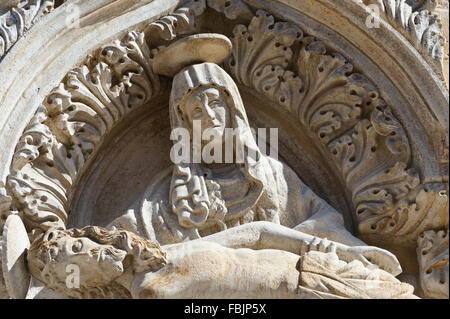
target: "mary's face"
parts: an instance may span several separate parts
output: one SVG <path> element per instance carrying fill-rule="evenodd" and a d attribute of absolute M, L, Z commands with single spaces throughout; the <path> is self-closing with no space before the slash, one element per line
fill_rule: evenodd
<path fill-rule="evenodd" d="M 225 137 L 225 128 L 229 127 L 229 123 L 230 121 L 226 101 L 220 90 L 216 88 L 206 87 L 200 87 L 186 100 L 183 111 L 185 118 L 189 123 L 191 129 L 193 129 L 193 125 L 194 121 L 200 121 L 201 125 L 202 133 L 206 130 L 210 130 L 219 137 Z"/>

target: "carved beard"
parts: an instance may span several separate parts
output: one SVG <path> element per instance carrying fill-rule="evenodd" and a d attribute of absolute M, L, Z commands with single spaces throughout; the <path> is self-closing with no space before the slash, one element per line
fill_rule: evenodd
<path fill-rule="evenodd" d="M 200 179 L 206 184 L 206 193 L 208 197 L 207 205 L 208 213 L 206 221 L 200 225 L 191 224 L 190 228 L 196 229 L 201 237 L 203 237 L 243 224 L 255 221 L 255 217 L 252 209 L 249 209 L 247 213 L 236 216 L 230 216 L 226 201 L 224 198 L 220 184 L 213 179 L 204 177 L 209 174 L 201 174 Z"/>

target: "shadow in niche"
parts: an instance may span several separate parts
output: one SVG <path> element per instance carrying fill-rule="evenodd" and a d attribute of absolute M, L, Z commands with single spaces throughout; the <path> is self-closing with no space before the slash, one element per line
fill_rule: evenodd
<path fill-rule="evenodd" d="M 111 132 L 104 142 L 96 157 L 94 162 L 85 173 L 79 183 L 72 202 L 68 225 L 70 227 L 83 227 L 87 225 L 105 226 L 125 212 L 144 194 L 150 180 L 161 171 L 170 167 L 170 150 L 172 142 L 170 140 L 170 124 L 167 105 L 168 101 L 167 97 L 154 102 L 151 106 L 145 106 L 140 110 L 133 114 Z"/>
<path fill-rule="evenodd" d="M 106 138 L 93 163 L 83 175 L 74 194 L 68 226 L 79 228 L 89 225 L 105 226 L 125 213 L 142 199 L 148 187 L 155 176 L 171 167 L 170 152 L 173 143 L 170 139 L 171 130 L 168 109 L 168 97 L 164 97 L 134 113 L 110 133 Z M 266 128 L 269 135 L 269 128 L 279 128 L 279 159 L 291 167 L 304 182 L 318 195 L 344 215 L 347 229 L 353 230 L 352 214 L 346 199 L 345 191 L 329 166 L 329 162 L 323 158 L 313 141 L 300 130 L 294 117 L 277 108 L 262 101 L 244 88 L 240 88 L 250 123 L 253 128 Z"/>
<path fill-rule="evenodd" d="M 55 0 L 54 5 L 55 10 L 57 8 L 66 2 L 68 0 Z"/>

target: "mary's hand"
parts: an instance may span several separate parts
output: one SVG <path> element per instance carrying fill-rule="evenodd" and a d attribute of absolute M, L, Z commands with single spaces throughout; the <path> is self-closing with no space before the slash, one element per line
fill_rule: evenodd
<path fill-rule="evenodd" d="M 357 246 L 355 247 L 347 247 L 343 249 L 339 249 L 338 255 L 343 259 L 348 259 L 347 262 L 354 260 L 360 260 L 365 265 L 375 265 L 384 270 L 395 276 L 397 276 L 402 273 L 402 269 L 400 264 L 398 260 L 395 255 L 386 250 L 379 248 L 371 246 Z"/>

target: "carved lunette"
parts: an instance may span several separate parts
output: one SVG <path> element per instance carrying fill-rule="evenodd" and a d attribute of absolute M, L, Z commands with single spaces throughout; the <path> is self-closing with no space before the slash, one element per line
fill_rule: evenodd
<path fill-rule="evenodd" d="M 353 71 L 353 66 L 339 53 L 330 51 L 322 41 L 305 35 L 301 29 L 292 23 L 278 22 L 268 13 L 259 11 L 248 27 L 239 24 L 234 31 L 234 55 L 226 64 L 233 77 L 241 84 L 255 89 L 286 110 L 295 114 L 325 155 L 334 159 L 335 166 L 352 199 L 358 218 L 360 232 L 387 235 L 404 235 L 413 240 L 426 227 L 437 226 L 448 221 L 442 213 L 442 203 L 435 201 L 435 194 L 445 185 L 421 185 L 418 173 L 411 168 L 411 152 L 407 135 L 372 83 L 363 75 Z M 46 99 L 19 143 L 7 184 L 8 194 L 13 195 L 13 206 L 21 211 L 29 228 L 65 227 L 71 190 L 84 166 L 95 153 L 103 138 L 130 110 L 143 105 L 159 92 L 159 81 L 151 71 L 152 55 L 142 33 L 131 32 L 126 38 L 100 50 L 81 67 L 71 71 L 61 85 Z M 195 28 L 185 30 L 184 26 L 194 26 L 194 21 L 205 9 L 205 1 L 189 1 L 171 15 L 151 24 L 147 32 L 157 32 L 162 39 L 170 40 L 182 34 L 195 32 Z M 215 10 L 231 16 L 245 16 L 251 11 L 242 1 L 222 2 L 206 2 Z M 294 43 L 299 44 L 299 53 L 292 50 Z"/>
<path fill-rule="evenodd" d="M 330 51 L 322 41 L 304 35 L 303 31 L 292 23 L 276 22 L 273 16 L 260 9 L 247 28 L 242 24 L 235 27 L 233 41 L 233 55 L 228 61 L 226 67 L 239 83 L 255 90 L 295 116 L 321 149 L 326 157 L 331 158 L 351 198 L 357 216 L 359 231 L 364 234 L 373 234 L 383 238 L 402 240 L 414 245 L 417 236 L 427 228 L 448 225 L 447 202 L 437 200 L 437 194 L 448 186 L 440 183 L 422 185 L 418 173 L 412 166 L 412 156 L 409 139 L 402 125 L 395 117 L 391 109 L 381 97 L 375 85 L 363 75 L 354 71 L 352 65 L 339 53 Z M 300 50 L 296 56 L 292 50 L 294 43 L 300 44 Z"/>

